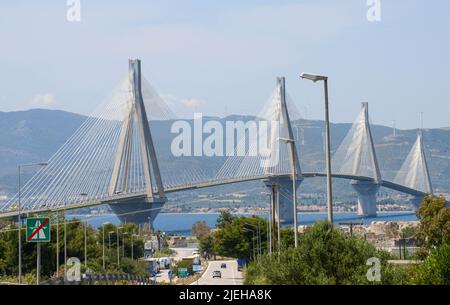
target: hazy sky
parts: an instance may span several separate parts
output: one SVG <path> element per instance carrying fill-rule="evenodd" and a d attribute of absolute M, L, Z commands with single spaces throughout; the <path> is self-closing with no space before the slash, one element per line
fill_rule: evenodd
<path fill-rule="evenodd" d="M 450 97 L 448 93 L 450 82 L 450 0 L 381 0 L 381 22 L 369 22 L 366 16 L 368 8 L 365 0 L 301 0 L 189 1 L 109 1 L 81 0 L 81 22 L 68 22 L 66 16 L 68 8 L 66 0 L 30 1 L 11 0 L 0 3 L 0 112 L 36 108 L 60 109 L 87 114 L 104 99 L 127 73 L 129 57 L 141 58 L 145 76 L 157 91 L 167 99 L 178 112 L 197 110 L 209 115 L 242 114 L 257 114 L 274 88 L 276 76 L 286 76 L 287 89 L 306 118 L 322 119 L 323 115 L 323 94 L 321 85 L 299 80 L 298 74 L 303 71 L 322 73 L 330 77 L 331 120 L 335 122 L 352 122 L 359 111 L 361 102 L 369 101 L 371 118 L 374 123 L 390 125 L 395 118 L 398 128 L 414 128 L 419 126 L 419 112 L 424 111 L 424 127 L 450 126 Z"/>

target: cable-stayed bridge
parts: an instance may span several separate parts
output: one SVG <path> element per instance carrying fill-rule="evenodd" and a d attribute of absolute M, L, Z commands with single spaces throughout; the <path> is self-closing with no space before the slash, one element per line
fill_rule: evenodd
<path fill-rule="evenodd" d="M 255 121 L 237 122 L 228 126 L 233 133 L 223 135 L 223 127 L 217 122 L 207 122 L 198 130 L 194 123 L 193 138 L 180 134 L 172 141 L 171 152 L 160 150 L 158 135 L 152 134 L 151 121 L 175 118 L 171 110 L 145 79 L 141 75 L 141 61 L 129 60 L 129 76 L 108 100 L 105 105 L 98 108 L 51 158 L 23 187 L 20 194 L 20 205 L 18 193 L 0 209 L 0 217 L 17 215 L 19 211 L 24 214 L 78 208 L 108 203 L 117 215 L 127 214 L 127 220 L 143 223 L 154 219 L 166 200 L 167 193 L 263 179 L 272 192 L 272 197 L 280 207 L 279 216 L 282 220 L 288 222 L 293 219 L 292 198 L 292 177 L 296 176 L 297 188 L 305 178 L 326 176 L 322 171 L 302 172 L 300 165 L 301 155 L 290 122 L 299 118 L 299 113 L 286 91 L 284 77 L 277 78 L 275 89 Z M 368 104 L 363 102 L 361 113 L 333 156 L 333 178 L 349 179 L 358 196 L 358 215 L 376 216 L 376 194 L 381 186 L 411 195 L 411 202 L 417 206 L 425 195 L 432 192 L 421 132 L 401 168 L 393 181 L 384 180 L 380 171 L 369 122 Z M 208 160 L 216 166 L 206 168 L 197 157 L 203 154 L 209 156 Z M 172 126 L 172 132 L 190 128 L 181 122 L 179 126 Z M 210 134 L 203 140 L 194 137 L 205 132 Z M 207 151 L 203 149 L 206 142 L 211 149 Z"/>

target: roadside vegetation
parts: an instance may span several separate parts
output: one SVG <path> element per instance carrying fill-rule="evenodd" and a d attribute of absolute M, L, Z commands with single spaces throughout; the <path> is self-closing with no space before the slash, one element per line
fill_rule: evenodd
<path fill-rule="evenodd" d="M 198 231 L 211 233 L 197 236 L 200 242 L 200 251 L 204 256 L 213 257 L 217 255 L 236 258 L 244 258 L 248 263 L 244 271 L 246 284 L 275 284 L 279 285 L 292 284 L 353 284 L 357 285 L 378 284 L 396 285 L 413 284 L 450 284 L 450 208 L 446 207 L 445 197 L 426 196 L 417 212 L 420 223 L 417 229 L 405 228 L 401 233 L 402 237 L 416 237 L 421 248 L 413 258 L 417 262 L 409 264 L 393 264 L 388 261 L 396 259 L 390 253 L 376 249 L 373 245 L 359 236 L 350 236 L 325 221 L 320 221 L 309 227 L 299 236 L 299 246 L 294 249 L 293 230 L 288 228 L 281 228 L 281 250 L 279 254 L 275 251 L 271 256 L 268 252 L 268 225 L 267 220 L 254 216 L 250 217 L 237 217 L 223 210 L 217 222 L 217 230 L 213 231 L 203 229 Z M 380 280 L 368 281 L 367 273 L 374 264 L 368 263 L 368 258 L 376 257 L 380 263 Z M 261 256 L 258 256 L 259 250 L 257 239 L 257 227 L 261 233 Z"/>
<path fill-rule="evenodd" d="M 104 224 L 105 262 L 107 268 L 103 269 L 103 229 L 88 226 L 86 232 L 87 269 L 84 263 L 85 239 L 84 229 L 85 223 L 76 219 L 69 219 L 67 225 L 67 257 L 77 257 L 81 263 L 81 272 L 85 272 L 88 268 L 92 273 L 113 273 L 118 274 L 123 273 L 144 276 L 148 275 L 145 262 L 136 259 L 144 256 L 144 246 L 145 234 L 137 235 L 138 231 L 137 225 L 130 223 L 123 224 L 119 229 L 113 224 Z M 0 281 L 11 282 L 17 282 L 18 268 L 18 237 L 17 226 L 13 224 L 9 225 L 3 224 L 0 241 Z M 59 223 L 59 274 L 56 274 L 57 249 L 56 242 L 56 219 L 52 219 L 51 234 L 51 242 L 41 244 L 41 281 L 45 280 L 51 277 L 62 276 L 64 272 L 64 219 L 60 216 Z M 22 229 L 22 270 L 25 283 L 34 284 L 36 280 L 36 243 L 25 242 L 25 229 Z M 119 245 L 120 265 L 117 264 L 117 232 L 119 232 Z M 133 259 L 131 259 L 131 240 L 133 244 Z"/>

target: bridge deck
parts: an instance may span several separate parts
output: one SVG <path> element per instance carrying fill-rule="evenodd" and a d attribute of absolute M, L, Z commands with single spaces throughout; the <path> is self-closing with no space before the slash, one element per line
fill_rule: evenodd
<path fill-rule="evenodd" d="M 61 207 L 50 209 L 44 209 L 32 211 L 25 211 L 22 213 L 49 212 L 53 212 L 65 210 L 69 210 L 104 204 L 111 204 L 118 203 L 124 200 L 146 198 L 146 192 L 137 192 L 139 193 L 126 194 L 117 194 L 113 196 L 100 198 L 100 199 L 70 204 L 69 202 L 65 207 Z M 170 193 L 189 190 L 218 186 L 251 181 L 261 180 L 276 177 L 281 178 L 285 177 L 290 179 L 291 175 L 286 175 L 268 176 L 263 176 L 243 177 L 224 180 L 212 180 L 194 184 L 190 184 L 175 186 L 168 186 L 165 190 L 166 193 Z M 381 186 L 391 189 L 414 196 L 424 196 L 426 193 L 388 181 L 382 180 L 378 182 Z M 332 174 L 333 178 L 362 181 L 375 181 L 373 178 L 360 176 L 337 174 Z M 311 173 L 302 173 L 302 178 L 326 177 L 325 173 Z M 17 215 L 17 211 L 7 211 L 9 212 L 0 213 L 0 218 L 9 217 Z"/>

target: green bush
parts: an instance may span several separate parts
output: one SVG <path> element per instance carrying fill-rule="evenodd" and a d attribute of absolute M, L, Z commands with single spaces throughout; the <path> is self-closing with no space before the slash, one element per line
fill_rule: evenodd
<path fill-rule="evenodd" d="M 372 257 L 378 257 L 382 264 L 382 270 L 386 266 L 389 255 L 385 252 L 379 251 L 369 243 L 357 237 L 347 237 L 340 231 L 331 227 L 328 222 L 319 222 L 308 228 L 301 236 L 298 247 L 283 249 L 279 255 L 265 255 L 260 264 L 253 260 L 245 271 L 245 284 L 312 284 L 369 284 L 366 275 L 369 268 L 366 264 L 367 260 Z M 400 280 L 390 275 L 390 269 L 386 271 L 381 283 L 387 284 Z"/>
<path fill-rule="evenodd" d="M 445 243 L 437 248 L 432 250 L 430 254 L 423 263 L 417 266 L 413 275 L 412 282 L 416 284 L 439 285 L 450 285 L 450 244 Z"/>
<path fill-rule="evenodd" d="M 178 273 L 178 268 L 187 268 L 188 271 L 190 275 L 193 275 L 193 260 L 182 260 L 180 261 L 179 261 L 175 264 L 172 266 L 171 270 L 176 276 Z"/>

